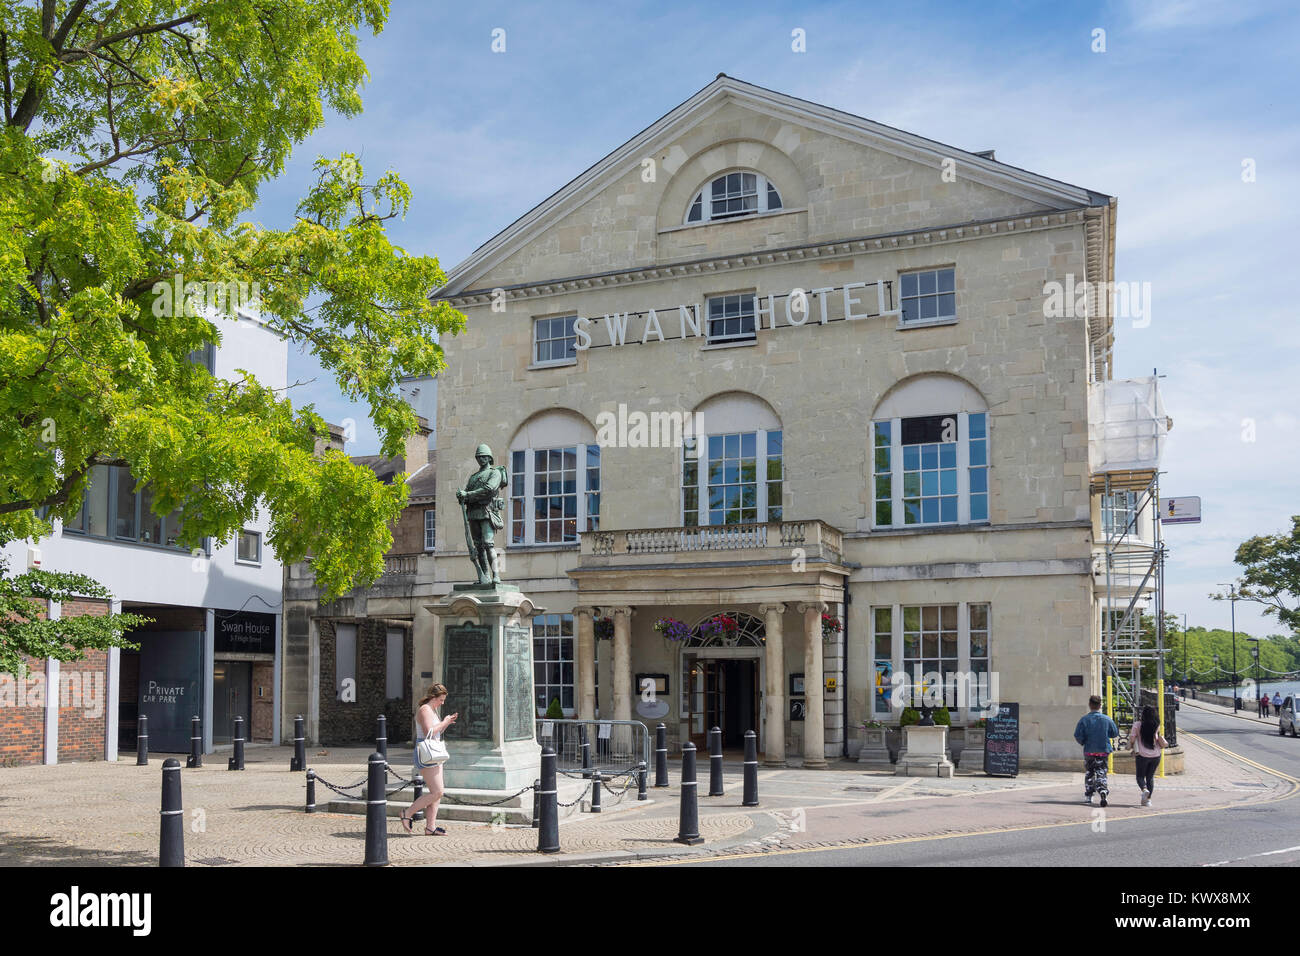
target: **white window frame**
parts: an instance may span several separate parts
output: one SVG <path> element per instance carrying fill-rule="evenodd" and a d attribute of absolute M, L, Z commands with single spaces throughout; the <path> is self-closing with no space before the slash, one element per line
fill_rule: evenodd
<path fill-rule="evenodd" d="M 774 432 L 781 432 L 782 442 L 781 456 L 782 462 L 782 473 L 781 482 L 783 499 L 789 476 L 784 466 L 786 461 L 785 438 L 784 429 L 757 429 L 752 432 L 722 432 L 717 435 L 704 434 L 693 437 L 699 452 L 696 456 L 689 445 L 684 448 L 684 455 L 691 455 L 696 462 L 697 525 L 688 525 L 685 510 L 685 491 L 687 487 L 684 472 L 680 475 L 682 492 L 679 507 L 679 515 L 682 526 L 699 527 L 719 527 L 724 525 L 712 525 L 709 519 L 708 492 L 708 440 L 719 435 L 755 434 L 755 455 L 756 510 L 759 516 L 755 524 L 767 524 L 769 511 L 767 466 L 768 462 L 768 434 Z M 776 507 L 782 507 L 782 521 L 785 513 L 784 500 L 776 503 Z"/>
<path fill-rule="evenodd" d="M 262 542 L 262 532 L 252 529 L 243 528 L 240 532 L 235 543 L 235 563 L 250 566 L 261 566 L 262 562 L 263 549 Z M 239 551 L 240 544 L 244 535 L 251 535 L 255 536 L 257 544 L 257 558 L 251 559 L 241 557 Z"/>
<path fill-rule="evenodd" d="M 956 281 L 954 264 L 900 272 L 898 278 L 899 285 L 898 320 L 900 328 L 912 328 L 933 325 L 952 324 L 958 321 L 956 305 Z M 919 300 L 932 297 L 936 298 L 936 312 L 940 295 L 953 295 L 953 310 L 951 314 L 938 314 L 929 318 L 920 318 L 918 308 L 918 317 L 911 320 L 905 319 L 905 304 L 907 300 Z M 919 277 L 929 273 L 936 273 L 936 293 L 918 293 L 908 296 L 904 295 L 904 277 L 913 276 Z M 953 288 L 951 292 L 937 292 L 939 286 L 938 275 L 945 272 L 951 272 L 953 276 Z"/>
<path fill-rule="evenodd" d="M 1109 540 L 1122 541 L 1131 538 L 1138 538 L 1140 534 L 1139 492 L 1119 489 L 1101 497 L 1101 528 L 1103 537 Z M 1117 498 L 1124 498 L 1123 507 L 1117 507 Z"/>
<path fill-rule="evenodd" d="M 541 368 L 576 364 L 576 332 L 570 327 L 571 334 L 560 337 L 549 337 L 545 339 L 538 339 L 539 323 L 545 322 L 549 323 L 556 320 L 575 322 L 578 316 L 575 312 L 551 316 L 538 316 L 533 318 L 532 325 L 530 368 Z M 574 344 L 574 355 L 556 359 L 540 360 L 538 356 L 539 345 L 543 342 L 569 341 L 571 338 Z"/>
<path fill-rule="evenodd" d="M 577 694 L 576 625 L 573 613 L 535 615 L 532 620 L 532 641 L 559 640 L 560 657 L 553 661 L 549 658 L 538 658 L 534 642 L 533 662 L 534 666 L 534 687 L 541 686 L 558 688 L 560 692 L 558 696 L 565 716 L 570 717 L 577 713 L 578 692 Z M 539 683 L 536 679 L 536 667 L 544 666 L 557 662 L 561 668 L 561 681 L 554 685 L 548 680 Z M 540 708 L 536 707 L 536 691 L 534 691 L 534 703 L 538 718 L 543 717 L 550 704 L 550 693 L 548 689 L 546 703 Z M 572 688 L 573 706 L 565 707 L 563 691 L 567 687 Z M 573 680 L 567 682 L 563 680 L 563 668 L 566 663 L 570 666 Z M 569 635 L 563 633 L 566 619 L 569 626 Z M 539 638 L 537 631 L 539 624 L 544 630 Z M 555 628 L 555 634 L 550 634 L 548 628 Z M 568 657 L 564 656 L 566 644 Z"/>
<path fill-rule="evenodd" d="M 753 292 L 734 292 L 706 296 L 703 309 L 703 319 L 706 336 L 706 346 L 724 344 L 753 343 L 757 342 L 757 333 L 760 325 L 759 308 L 759 297 Z M 742 307 L 748 300 L 753 320 L 753 331 L 749 333 L 739 333 L 732 335 L 714 335 L 712 330 L 711 303 L 722 300 L 725 307 L 727 299 L 738 299 Z M 717 321 L 726 321 L 725 317 Z"/>
<path fill-rule="evenodd" d="M 981 605 L 986 608 L 987 640 L 987 656 L 989 680 L 989 691 L 991 696 L 995 637 L 995 618 L 990 599 L 977 601 L 935 602 L 939 604 L 957 605 L 958 611 L 958 671 L 969 674 L 971 668 L 970 619 L 971 607 Z M 877 607 L 892 609 L 892 668 L 895 675 L 904 669 L 903 646 L 903 608 L 910 606 L 929 606 L 923 605 L 895 603 L 891 605 L 886 604 L 872 605 L 872 672 L 875 668 L 874 639 L 874 612 Z M 965 706 L 949 710 L 953 720 L 967 723 L 974 719 L 987 716 L 991 711 L 990 707 L 978 708 Z M 901 710 L 891 709 L 889 716 L 895 723 L 901 715 Z M 913 675 L 908 673 L 908 687 Z M 881 719 L 879 715 L 873 715 L 873 719 Z M 904 705 L 911 706 L 910 699 Z"/>
<path fill-rule="evenodd" d="M 731 169 L 713 176 L 692 197 L 688 203 L 683 218 L 683 225 L 701 225 L 739 220 L 773 212 L 785 211 L 785 203 L 779 189 L 769 178 L 753 169 Z M 712 216 L 712 188 L 714 183 L 730 174 L 738 174 L 755 175 L 757 190 L 757 208 L 751 211 L 717 217 Z M 780 205 L 774 208 L 769 208 L 768 186 L 776 193 Z M 697 199 L 701 205 L 701 218 L 696 220 L 689 219 Z"/>
<path fill-rule="evenodd" d="M 592 443 L 575 444 L 543 448 L 510 449 L 511 468 L 510 475 L 511 486 L 508 490 L 506 524 L 504 530 L 508 547 L 551 546 L 576 547 L 581 535 L 589 530 L 589 516 L 588 502 L 590 494 L 601 494 L 599 486 L 594 492 L 588 489 L 588 448 L 596 448 L 599 453 L 600 446 Z M 577 532 L 574 541 L 559 541 L 539 542 L 535 541 L 535 453 L 540 452 L 563 451 L 569 448 L 577 448 L 577 502 L 576 519 Z M 524 541 L 514 541 L 514 513 L 513 502 L 521 499 L 513 494 L 513 481 L 518 473 L 513 471 L 513 457 L 515 452 L 524 452 L 526 469 L 522 472 L 524 485 Z"/>
<path fill-rule="evenodd" d="M 432 552 L 436 550 L 436 507 L 434 503 L 430 503 L 429 507 L 424 510 L 424 552 Z M 432 522 L 433 527 L 430 526 Z"/>
<path fill-rule="evenodd" d="M 871 515 L 872 527 L 887 530 L 897 529 L 916 530 L 938 527 L 949 527 L 970 524 L 984 525 L 990 522 L 990 518 L 972 520 L 970 516 L 971 481 L 970 446 L 970 414 L 981 414 L 985 416 L 985 436 L 986 462 L 982 467 L 988 473 L 991 469 L 991 426 L 989 412 L 958 412 L 956 416 L 959 440 L 956 444 L 957 500 L 957 520 L 950 521 L 906 523 L 903 501 L 903 449 L 901 423 L 904 418 L 931 417 L 927 415 L 910 415 L 888 419 L 890 426 L 891 523 L 883 524 L 876 521 L 875 458 L 875 428 L 880 420 L 872 422 L 870 438 L 871 459 L 870 464 Z M 992 493 L 984 492 L 988 499 L 988 509 L 991 515 Z"/>

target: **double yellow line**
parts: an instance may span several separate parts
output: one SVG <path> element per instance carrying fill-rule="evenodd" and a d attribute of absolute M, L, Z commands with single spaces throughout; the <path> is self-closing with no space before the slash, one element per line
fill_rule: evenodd
<path fill-rule="evenodd" d="M 875 841 L 847 842 L 833 846 L 813 846 L 719 855 L 710 857 L 691 856 L 679 859 L 669 859 L 622 864 L 635 867 L 689 864 L 704 864 L 721 861 L 759 858 L 841 850 L 862 849 L 994 834 L 1091 825 L 1091 820 L 999 828 L 958 833 L 899 838 Z M 1276 802 L 1294 797 L 1300 790 L 1300 779 L 1231 751 L 1196 734 L 1183 730 L 1180 734 L 1262 772 L 1284 780 L 1291 786 L 1286 793 L 1257 802 Z M 1194 813 L 1225 809 L 1233 804 L 1221 804 L 1215 806 L 1162 811 L 1119 818 L 1117 821 L 1157 816 Z"/>

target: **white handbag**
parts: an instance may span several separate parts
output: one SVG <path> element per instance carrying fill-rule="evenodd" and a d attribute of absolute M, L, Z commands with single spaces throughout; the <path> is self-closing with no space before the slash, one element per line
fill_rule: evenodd
<path fill-rule="evenodd" d="M 432 766 L 440 764 L 448 760 L 449 754 L 445 744 L 440 740 L 433 737 L 432 731 L 417 745 L 416 754 L 418 762 L 423 766 Z"/>

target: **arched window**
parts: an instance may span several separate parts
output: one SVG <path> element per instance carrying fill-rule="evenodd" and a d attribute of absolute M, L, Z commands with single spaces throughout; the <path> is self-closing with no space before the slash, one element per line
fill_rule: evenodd
<path fill-rule="evenodd" d="M 910 379 L 890 391 L 877 408 L 872 423 L 872 472 L 875 527 L 964 524 L 989 520 L 989 443 L 987 405 L 975 388 L 951 375 L 926 375 Z"/>
<path fill-rule="evenodd" d="M 689 224 L 724 220 L 782 209 L 782 200 L 776 187 L 763 175 L 755 172 L 735 171 L 720 175 L 696 194 L 688 208 L 685 222 Z"/>
<path fill-rule="evenodd" d="M 683 441 L 682 495 L 683 523 L 684 527 L 758 523 L 783 520 L 784 459 L 782 426 L 774 410 L 762 398 L 734 391 L 713 397 L 696 408 L 702 432 Z"/>
<path fill-rule="evenodd" d="M 765 647 L 765 627 L 763 622 L 754 616 L 734 610 L 730 610 L 705 616 L 691 630 L 691 636 L 683 644 L 687 647 L 698 647 L 721 646 L 725 647 L 754 646 Z"/>
<path fill-rule="evenodd" d="M 521 545 L 577 542 L 579 532 L 598 530 L 600 507 L 600 451 L 594 427 L 575 412 L 553 409 L 530 418 L 517 432 L 510 446 L 510 544 Z"/>

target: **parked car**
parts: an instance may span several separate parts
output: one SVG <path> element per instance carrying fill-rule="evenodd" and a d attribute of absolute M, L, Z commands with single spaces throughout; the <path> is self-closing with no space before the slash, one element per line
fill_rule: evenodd
<path fill-rule="evenodd" d="M 1297 737 L 1297 722 L 1300 721 L 1300 717 L 1297 713 L 1297 709 L 1300 704 L 1300 698 L 1294 695 L 1285 697 L 1278 715 L 1279 721 L 1279 735 L 1286 735 L 1288 731 L 1292 737 Z"/>

